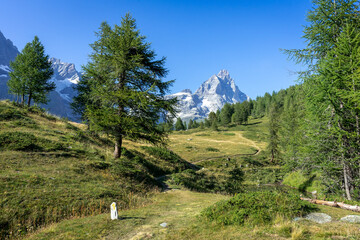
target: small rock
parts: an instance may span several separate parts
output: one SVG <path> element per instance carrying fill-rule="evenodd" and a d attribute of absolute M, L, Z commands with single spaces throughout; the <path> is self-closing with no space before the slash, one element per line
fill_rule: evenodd
<path fill-rule="evenodd" d="M 298 217 L 296 217 L 292 220 L 295 221 L 299 221 L 303 219 L 304 218 Z"/>
<path fill-rule="evenodd" d="M 167 223 L 165 222 L 163 223 L 161 223 L 160 226 L 165 228 L 166 226 L 167 228 Z"/>
<path fill-rule="evenodd" d="M 193 139 L 190 138 L 186 140 L 190 141 Z"/>
<path fill-rule="evenodd" d="M 331 222 L 332 217 L 324 213 L 311 213 L 309 214 L 305 217 L 308 220 L 318 223 L 322 224 L 324 223 Z"/>
<path fill-rule="evenodd" d="M 353 223 L 360 223 L 360 216 L 358 215 L 348 215 L 344 217 L 339 220 L 342 221 Z"/>

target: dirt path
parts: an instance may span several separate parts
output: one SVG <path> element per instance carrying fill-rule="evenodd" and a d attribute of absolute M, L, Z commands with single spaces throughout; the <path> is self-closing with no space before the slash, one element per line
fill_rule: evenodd
<path fill-rule="evenodd" d="M 229 198 L 228 196 L 205 193 L 200 193 L 182 190 L 171 190 L 157 195 L 154 201 L 154 203 L 146 207 L 119 212 L 119 220 L 114 227 L 110 234 L 104 239 L 145 239 L 149 238 L 162 239 L 166 239 L 166 235 L 168 231 L 181 229 L 189 225 L 203 209 L 221 200 Z M 163 223 L 167 223 L 166 228 L 159 225 Z"/>
<path fill-rule="evenodd" d="M 206 161 L 218 159 L 225 158 L 229 157 L 230 158 L 242 156 L 255 156 L 259 154 L 262 150 L 261 149 L 256 143 L 256 142 L 244 137 L 243 137 L 241 133 L 236 133 L 236 136 L 243 141 L 249 143 L 249 146 L 253 147 L 257 150 L 253 153 L 247 154 L 243 154 L 225 155 L 216 157 L 212 157 L 206 158 L 193 162 L 191 162 L 195 164 L 200 163 Z M 233 143 L 235 141 L 227 141 L 221 140 L 207 139 L 207 141 L 214 142 L 224 143 L 225 142 Z"/>

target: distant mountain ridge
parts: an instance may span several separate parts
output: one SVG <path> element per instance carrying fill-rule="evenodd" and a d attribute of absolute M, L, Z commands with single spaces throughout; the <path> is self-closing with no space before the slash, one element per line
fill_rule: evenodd
<path fill-rule="evenodd" d="M 50 58 L 54 72 L 54 74 L 51 79 L 56 85 L 56 89 L 49 94 L 50 101 L 45 105 L 42 106 L 53 114 L 70 119 L 74 121 L 79 120 L 78 116 L 74 115 L 70 106 L 73 97 L 77 94 L 74 86 L 80 81 L 81 75 L 76 69 L 74 64 L 62 62 L 61 60 L 54 58 Z M 8 93 L 7 81 L 11 78 L 9 77 L 10 67 L 10 62 L 15 60 L 16 57 L 19 53 L 18 49 L 14 46 L 11 40 L 5 38 L 5 37 L 0 30 L 0 99 L 14 99 L 14 97 Z"/>
<path fill-rule="evenodd" d="M 222 70 L 217 74 L 212 76 L 206 81 L 193 93 L 188 88 L 180 92 L 167 96 L 167 98 L 172 98 L 176 97 L 179 101 L 179 105 L 178 109 L 179 111 L 178 116 L 184 120 L 197 119 L 202 119 L 207 117 L 210 112 L 215 112 L 223 107 L 227 103 L 231 103 L 242 102 L 248 100 L 248 96 L 239 90 L 238 86 L 236 86 L 234 79 L 231 78 L 229 72 L 226 70 Z"/>

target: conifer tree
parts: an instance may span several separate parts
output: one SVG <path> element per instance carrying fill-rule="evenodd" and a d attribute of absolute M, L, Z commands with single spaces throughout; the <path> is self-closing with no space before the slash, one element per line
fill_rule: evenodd
<path fill-rule="evenodd" d="M 218 128 L 217 121 L 213 121 L 211 127 L 212 130 L 214 131 L 218 131 L 219 129 Z"/>
<path fill-rule="evenodd" d="M 190 119 L 188 125 L 189 126 L 186 128 L 191 129 L 193 128 L 193 121 L 194 120 Z"/>
<path fill-rule="evenodd" d="M 272 163 L 276 163 L 279 159 L 280 148 L 279 145 L 279 121 L 280 113 L 278 105 L 275 103 L 270 107 L 269 118 L 270 118 L 269 125 L 269 143 L 267 149 L 268 152 L 270 152 L 270 160 Z"/>
<path fill-rule="evenodd" d="M 336 186 L 343 189 L 348 199 L 350 199 L 355 177 L 354 172 L 360 172 L 350 164 L 349 158 L 354 152 L 354 138 L 350 137 L 348 133 L 356 129 L 356 113 L 350 103 L 340 96 L 346 86 L 340 86 L 346 82 L 353 83 L 344 80 L 350 76 L 355 76 L 346 71 L 352 60 L 347 57 L 356 55 L 348 51 L 345 62 L 340 50 L 345 38 L 352 38 L 356 36 L 349 34 L 344 38 L 345 33 L 349 27 L 358 31 L 360 25 L 359 4 L 357 0 L 313 0 L 314 8 L 308 12 L 307 19 L 309 23 L 304 29 L 303 37 L 307 42 L 306 49 L 284 50 L 288 55 L 298 63 L 302 63 L 308 67 L 306 71 L 300 72 L 300 76 L 303 81 L 306 99 L 306 119 L 308 119 L 303 128 L 306 129 L 307 143 L 303 148 L 304 158 L 311 163 L 307 165 L 320 170 L 330 183 L 329 188 Z M 347 41 L 345 48 L 351 48 L 347 39 Z M 349 93 L 350 99 L 356 96 Z M 353 119 L 348 122 L 352 114 Z M 350 126 L 355 127 L 350 131 Z M 338 170 L 341 165 L 342 169 Z"/>
<path fill-rule="evenodd" d="M 216 121 L 217 121 L 217 117 L 215 113 L 214 112 L 210 112 L 208 116 L 208 120 L 210 125 L 207 127 L 210 127 L 213 122 Z"/>
<path fill-rule="evenodd" d="M 80 105 L 84 104 L 84 114 L 92 130 L 106 133 L 113 137 L 115 141 L 114 158 L 120 158 L 122 142 L 124 138 L 134 141 L 145 141 L 155 144 L 165 144 L 167 134 L 156 127 L 159 119 L 166 119 L 168 115 L 173 116 L 175 112 L 174 107 L 177 99 L 165 99 L 165 95 L 174 81 L 162 81 L 168 71 L 164 68 L 165 58 L 156 60 L 156 55 L 150 45 L 137 29 L 135 21 L 129 13 L 122 20 L 120 26 L 116 25 L 112 27 L 106 22 L 102 23 L 99 30 L 96 34 L 98 38 L 94 43 L 90 45 L 93 51 L 90 56 L 90 60 L 84 68 L 84 75 L 81 81 L 80 100 L 76 99 Z"/>
<path fill-rule="evenodd" d="M 21 103 L 25 105 L 25 99 L 27 96 L 27 105 L 30 106 L 32 99 L 36 103 L 48 103 L 47 94 L 55 88 L 55 83 L 49 81 L 49 80 L 53 74 L 53 70 L 51 67 L 51 63 L 49 60 L 49 56 L 45 54 L 45 50 L 38 37 L 36 35 L 32 42 L 26 44 L 22 51 L 10 65 L 13 71 L 9 73 L 10 79 L 7 83 L 10 93 L 21 97 Z"/>
<path fill-rule="evenodd" d="M 175 125 L 175 130 L 178 131 L 185 130 L 185 126 L 181 118 L 179 117 L 178 117 L 176 122 Z"/>
<path fill-rule="evenodd" d="M 230 104 L 228 103 L 226 103 L 221 110 L 220 114 L 219 115 L 220 121 L 222 125 L 227 125 L 231 122 L 231 118 L 233 113 L 233 110 Z"/>

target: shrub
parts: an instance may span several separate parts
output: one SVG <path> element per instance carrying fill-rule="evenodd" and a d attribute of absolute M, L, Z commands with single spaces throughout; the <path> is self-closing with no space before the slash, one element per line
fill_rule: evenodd
<path fill-rule="evenodd" d="M 230 136 L 235 136 L 235 133 L 223 133 L 223 135 Z"/>
<path fill-rule="evenodd" d="M 23 117 L 27 115 L 24 112 L 17 109 L 11 108 L 7 106 L 1 106 L 0 109 L 0 121 L 14 120 L 23 118 Z"/>
<path fill-rule="evenodd" d="M 36 144 L 37 140 L 35 136 L 34 135 L 29 133 L 11 132 L 8 132 L 0 134 L 0 149 L 5 150 L 9 150 L 30 151 L 39 150 L 42 148 Z"/>
<path fill-rule="evenodd" d="M 298 216 L 301 216 L 317 209 L 307 202 L 300 200 L 299 196 L 292 192 L 278 191 L 271 191 L 248 192 L 239 194 L 228 200 L 219 202 L 214 205 L 207 208 L 202 212 L 202 216 L 209 221 L 214 221 L 220 224 L 227 225 L 248 225 L 250 226 L 272 224 L 277 216 L 280 216 L 286 219 L 291 219 Z"/>
<path fill-rule="evenodd" d="M 54 142 L 47 139 L 37 137 L 31 133 L 13 132 L 6 132 L 0 134 L 0 149 L 3 150 L 27 151 L 51 151 L 62 150 L 66 149 L 62 143 L 58 142 Z"/>
<path fill-rule="evenodd" d="M 220 152 L 220 150 L 212 147 L 208 147 L 204 150 L 208 151 L 215 152 Z"/>

